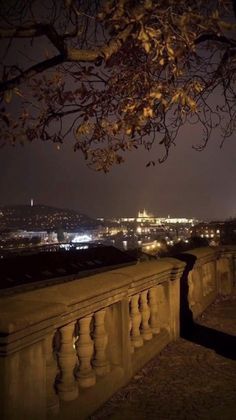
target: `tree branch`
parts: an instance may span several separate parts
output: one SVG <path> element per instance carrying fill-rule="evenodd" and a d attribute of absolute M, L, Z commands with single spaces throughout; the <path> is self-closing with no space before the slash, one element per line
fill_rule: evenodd
<path fill-rule="evenodd" d="M 235 17 L 236 19 L 236 0 L 232 0 L 232 4 Z"/>
<path fill-rule="evenodd" d="M 13 28 L 0 28 L 0 38 L 33 38 L 43 36 L 45 35 L 60 52 L 65 52 L 64 41 L 64 37 L 60 36 L 57 32 L 54 27 L 48 24 L 39 23 L 37 24 L 33 24 L 27 25 L 23 27 Z"/>
<path fill-rule="evenodd" d="M 133 24 L 130 24 L 120 33 L 105 46 L 90 50 L 84 50 L 73 48 L 69 48 L 67 52 L 67 61 L 84 61 L 93 62 L 97 60 L 95 59 L 101 58 L 105 58 L 107 59 L 117 52 L 118 52 L 122 45 L 127 39 L 131 33 L 133 29 Z"/>
<path fill-rule="evenodd" d="M 210 33 L 206 34 L 208 33 L 201 35 L 197 38 L 196 39 L 194 43 L 197 45 L 203 42 L 209 41 L 213 41 L 220 42 L 232 47 L 236 47 L 236 40 L 231 39 L 221 35 L 219 36 L 215 34 Z"/>
<path fill-rule="evenodd" d="M 62 54 L 60 54 L 56 56 L 42 62 L 38 63 L 35 65 L 24 71 L 19 75 L 9 80 L 4 81 L 0 83 L 0 93 L 2 93 L 13 88 L 23 82 L 46 70 L 64 62 L 66 57 Z"/>
<path fill-rule="evenodd" d="M 102 47 L 96 49 L 86 50 L 73 48 L 69 48 L 66 52 L 63 44 L 63 51 L 58 55 L 52 58 L 36 64 L 28 69 L 23 71 L 20 75 L 13 78 L 9 80 L 3 81 L 0 85 L 0 93 L 13 88 L 28 79 L 46 70 L 64 62 L 96 62 L 96 60 L 101 59 L 101 60 L 109 58 L 121 48 L 123 42 L 127 39 L 133 28 L 133 25 L 131 24 L 115 38 L 106 45 Z M 21 35 L 26 37 L 26 33 L 22 30 Z M 40 31 L 42 31 L 42 27 L 40 27 Z"/>

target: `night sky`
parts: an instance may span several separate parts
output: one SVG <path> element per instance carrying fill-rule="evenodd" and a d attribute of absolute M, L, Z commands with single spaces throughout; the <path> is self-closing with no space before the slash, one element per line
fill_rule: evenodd
<path fill-rule="evenodd" d="M 172 148 L 169 158 L 164 164 L 146 168 L 146 163 L 151 159 L 157 159 L 161 152 L 160 146 L 155 147 L 149 152 L 142 150 L 126 154 L 126 163 L 115 167 L 108 174 L 98 173 L 88 169 L 79 152 L 73 153 L 73 139 L 58 151 L 54 144 L 38 142 L 21 147 L 6 147 L 0 150 L 0 173 L 1 177 L 0 190 L 0 205 L 15 204 L 29 204 L 31 196 L 39 204 L 44 204 L 78 210 L 94 217 L 129 216 L 135 216 L 139 210 L 144 208 L 158 216 L 181 216 L 214 219 L 236 216 L 236 167 L 235 163 L 236 153 L 236 147 L 235 138 L 228 140 L 222 149 L 219 148 L 220 140 L 213 136 L 206 149 L 202 152 L 193 151 L 192 145 L 200 142 L 201 132 L 198 127 L 186 127 L 181 131 L 176 147 Z"/>

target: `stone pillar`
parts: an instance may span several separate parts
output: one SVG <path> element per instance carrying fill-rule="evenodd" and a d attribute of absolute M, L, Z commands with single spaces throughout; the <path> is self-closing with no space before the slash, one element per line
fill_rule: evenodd
<path fill-rule="evenodd" d="M 74 372 L 76 365 L 77 361 L 76 352 L 73 345 L 73 338 L 75 327 L 75 322 L 73 322 L 61 328 L 60 327 L 61 341 L 61 346 L 58 355 L 58 362 L 60 367 L 61 373 L 57 388 L 60 398 L 65 401 L 70 401 L 76 399 L 78 395 L 78 388 L 77 384 L 75 380 Z"/>
<path fill-rule="evenodd" d="M 116 310 L 117 317 L 113 319 L 112 332 L 110 328 L 109 339 L 112 335 L 112 343 L 110 339 L 109 346 L 109 350 L 112 345 L 115 345 L 116 361 L 113 358 L 111 353 L 111 360 L 113 360 L 113 366 L 115 361 L 115 367 L 122 368 L 123 371 L 122 375 L 124 379 L 124 383 L 131 379 L 132 375 L 132 363 L 131 344 L 133 348 L 132 333 L 131 304 L 130 300 L 127 296 L 118 303 L 112 306 L 114 306 Z M 107 316 L 107 321 L 109 318 Z M 140 324 L 141 318 L 139 322 Z M 142 346 L 142 339 L 141 344 Z"/>
<path fill-rule="evenodd" d="M 217 268 L 218 288 L 218 292 L 222 295 L 230 295 L 232 291 L 233 287 L 233 260 L 232 256 L 226 255 L 228 256 L 222 255 L 220 259 L 217 262 Z"/>
<path fill-rule="evenodd" d="M 189 307 L 192 308 L 196 305 L 195 292 L 195 284 L 193 280 L 193 271 L 190 271 L 188 274 L 188 284 L 189 288 L 188 297 Z"/>
<path fill-rule="evenodd" d="M 192 273 L 193 287 L 194 289 L 195 303 L 194 307 L 192 309 L 193 315 L 193 319 L 196 319 L 202 312 L 203 289 L 202 276 L 202 268 L 201 266 L 197 266 L 193 268 Z"/>
<path fill-rule="evenodd" d="M 169 281 L 169 298 L 170 320 L 170 330 L 171 338 L 175 340 L 179 338 L 180 334 L 180 280 L 181 279 L 177 278 L 175 280 Z"/>
<path fill-rule="evenodd" d="M 170 316 L 169 303 L 169 299 L 168 282 L 166 281 L 167 282 L 158 285 L 157 288 L 157 298 L 159 310 L 159 316 L 160 328 L 169 331 L 170 329 Z"/>
<path fill-rule="evenodd" d="M 79 358 L 79 368 L 76 374 L 78 380 L 81 387 L 86 388 L 93 386 L 96 382 L 96 378 L 94 370 L 92 368 L 91 363 L 92 355 L 93 357 L 94 347 L 93 342 L 90 335 L 90 326 L 92 318 L 92 314 L 83 318 L 78 321 L 79 327 L 79 337 L 76 343 L 77 354 Z"/>
<path fill-rule="evenodd" d="M 50 417 L 59 413 L 59 399 L 55 389 L 55 382 L 56 376 L 58 372 L 57 361 L 56 361 L 53 349 L 53 344 L 54 332 L 50 332 L 45 338 L 44 343 L 44 347 L 46 362 L 46 379 L 47 411 Z"/>
<path fill-rule="evenodd" d="M 149 290 L 149 294 L 150 314 L 150 323 L 151 329 L 153 334 L 158 334 L 160 331 L 160 323 L 158 317 L 158 311 L 157 292 L 157 286 L 153 287 Z"/>
<path fill-rule="evenodd" d="M 131 311 L 130 315 L 132 322 L 131 339 L 132 345 L 136 348 L 141 347 L 143 344 L 143 339 L 140 334 L 141 316 L 139 309 L 139 294 L 137 294 L 131 297 Z"/>
<path fill-rule="evenodd" d="M 43 341 L 39 341 L 12 354 L 0 356 L 0 418 L 3 420 L 19 420 L 23 419 L 46 420 L 46 367 Z"/>
<path fill-rule="evenodd" d="M 142 318 L 141 325 L 141 334 L 142 336 L 145 341 L 148 341 L 152 339 L 152 331 L 149 325 L 150 315 L 150 307 L 149 309 L 147 294 L 148 296 L 148 290 L 144 290 L 146 291 L 141 292 L 140 301 L 140 310 Z"/>
<path fill-rule="evenodd" d="M 213 261 L 211 261 L 202 265 L 202 288 L 203 298 L 214 292 L 216 293 L 217 286 L 216 283 L 215 263 L 214 261 Z"/>
<path fill-rule="evenodd" d="M 109 363 L 107 359 L 106 350 L 108 339 L 105 328 L 105 321 L 106 309 L 104 309 L 99 311 L 94 314 L 95 326 L 94 337 L 95 359 L 94 357 L 93 365 L 98 376 L 103 376 L 110 372 L 110 368 Z"/>
<path fill-rule="evenodd" d="M 133 354 L 134 352 L 134 346 L 132 342 L 132 325 L 131 310 L 131 298 L 129 298 L 129 333 L 130 341 L 129 339 L 130 343 L 130 353 Z"/>

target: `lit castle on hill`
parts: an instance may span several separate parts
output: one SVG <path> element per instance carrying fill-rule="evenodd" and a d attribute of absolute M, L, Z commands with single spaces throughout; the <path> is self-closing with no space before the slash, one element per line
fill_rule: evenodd
<path fill-rule="evenodd" d="M 188 224 L 193 225 L 197 223 L 197 220 L 193 218 L 183 218 L 185 217 L 179 218 L 173 218 L 168 215 L 168 217 L 159 217 L 152 215 L 154 214 L 148 213 L 145 208 L 143 211 L 139 211 L 137 217 L 125 217 L 113 219 L 113 221 L 120 222 L 132 222 L 145 223 L 145 222 L 149 223 L 153 223 L 157 225 L 170 224 Z"/>

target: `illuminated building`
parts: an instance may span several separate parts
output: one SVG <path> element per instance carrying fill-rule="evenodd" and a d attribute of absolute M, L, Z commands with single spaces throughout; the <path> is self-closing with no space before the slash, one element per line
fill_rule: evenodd
<path fill-rule="evenodd" d="M 158 225 L 162 225 L 181 224 L 194 225 L 198 222 L 197 219 L 184 217 L 178 218 L 175 217 L 173 218 L 168 215 L 168 217 L 158 217 L 152 214 L 147 212 L 145 208 L 143 211 L 139 211 L 137 217 L 124 217 L 111 219 L 111 222 L 119 223 L 133 223 L 131 222 L 150 224 Z M 97 220 L 103 220 L 104 222 L 104 217 Z"/>

